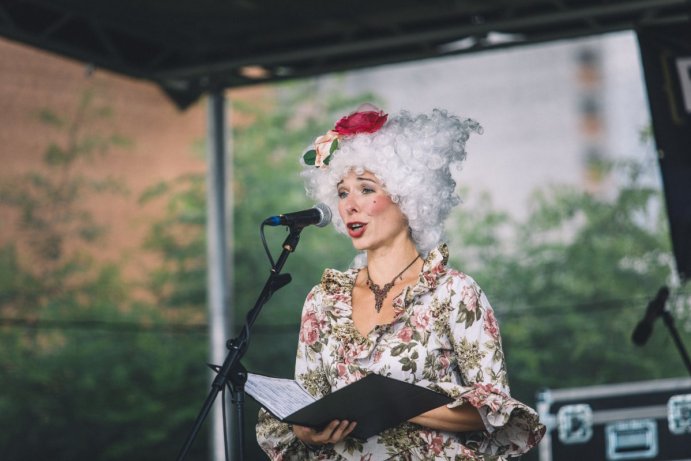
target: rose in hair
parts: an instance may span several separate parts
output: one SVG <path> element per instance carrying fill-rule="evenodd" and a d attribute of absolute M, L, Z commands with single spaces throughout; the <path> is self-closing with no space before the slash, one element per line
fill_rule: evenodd
<path fill-rule="evenodd" d="M 339 134 L 344 136 L 357 134 L 360 133 L 373 133 L 379 130 L 387 120 L 389 114 L 386 114 L 381 111 L 367 110 L 369 111 L 358 111 L 342 118 L 336 123 L 334 130 Z"/>
<path fill-rule="evenodd" d="M 324 135 L 318 137 L 314 143 L 314 148 L 306 152 L 303 156 L 303 160 L 306 165 L 312 165 L 318 168 L 322 168 L 328 165 L 331 160 L 333 154 L 339 147 L 339 141 L 341 137 L 354 135 L 361 133 L 373 133 L 379 130 L 383 126 L 389 116 L 371 104 L 363 104 L 354 112 L 347 116 L 341 118 L 336 124 L 334 129 L 329 131 Z"/>

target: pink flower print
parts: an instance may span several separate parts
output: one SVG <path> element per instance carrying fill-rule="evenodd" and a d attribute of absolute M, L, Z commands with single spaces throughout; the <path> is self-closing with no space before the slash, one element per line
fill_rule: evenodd
<path fill-rule="evenodd" d="M 473 286 L 467 285 L 462 288 L 461 294 L 461 299 L 462 303 L 466 306 L 467 310 L 473 312 L 477 309 L 478 305 L 478 295 L 476 291 Z"/>
<path fill-rule="evenodd" d="M 318 339 L 320 330 L 318 321 L 314 312 L 310 312 L 303 315 L 302 322 L 300 332 L 300 341 L 305 344 L 309 346 L 315 343 Z"/>
<path fill-rule="evenodd" d="M 493 412 L 498 412 L 502 407 L 504 403 L 504 399 L 501 395 L 497 394 L 490 394 L 485 401 L 485 405 Z"/>
<path fill-rule="evenodd" d="M 495 412 L 499 410 L 503 402 L 503 397 L 500 391 L 490 383 L 477 383 L 471 391 L 465 396 L 468 402 L 475 407 L 479 408 L 486 405 L 491 411 Z"/>
<path fill-rule="evenodd" d="M 344 378 L 347 374 L 348 373 L 347 366 L 345 363 L 337 363 L 336 368 L 337 374 L 339 378 Z"/>
<path fill-rule="evenodd" d="M 432 274 L 439 275 L 445 273 L 446 269 L 446 267 L 442 264 L 438 264 L 433 267 L 432 267 L 430 271 Z"/>
<path fill-rule="evenodd" d="M 465 457 L 468 457 L 468 459 L 476 459 L 477 452 L 474 451 L 462 445 L 461 446 L 461 452 L 460 454 Z"/>
<path fill-rule="evenodd" d="M 438 358 L 437 362 L 437 366 L 440 377 L 443 377 L 447 375 L 450 367 L 451 361 L 448 356 L 448 354 L 444 353 Z"/>
<path fill-rule="evenodd" d="M 357 369 L 351 373 L 351 375 L 353 378 L 351 382 L 354 382 L 363 378 L 367 375 L 361 371 L 363 370 Z"/>
<path fill-rule="evenodd" d="M 345 302 L 347 303 L 350 299 L 350 295 L 345 293 L 334 293 L 332 296 L 334 301 L 337 302 Z"/>
<path fill-rule="evenodd" d="M 432 273 L 428 271 L 422 273 L 422 275 L 425 282 L 428 286 L 433 287 L 436 285 L 436 276 Z"/>
<path fill-rule="evenodd" d="M 427 443 L 428 449 L 432 451 L 436 455 L 440 455 L 443 451 L 444 440 L 442 436 L 433 432 L 429 431 L 425 431 L 422 435 L 423 440 Z"/>
<path fill-rule="evenodd" d="M 437 436 L 432 439 L 432 440 L 429 446 L 436 456 L 443 452 L 443 439 L 441 436 Z"/>
<path fill-rule="evenodd" d="M 488 309 L 485 313 L 485 319 L 484 328 L 487 333 L 496 341 L 499 337 L 499 329 L 497 321 L 492 310 Z"/>
<path fill-rule="evenodd" d="M 354 362 L 359 356 L 362 352 L 366 350 L 366 344 L 359 344 L 348 343 L 338 346 L 338 357 L 342 358 L 345 363 L 350 364 Z"/>
<path fill-rule="evenodd" d="M 363 378 L 366 374 L 364 373 L 358 368 L 342 362 L 336 364 L 336 371 L 338 378 L 347 384 L 357 381 Z"/>
<path fill-rule="evenodd" d="M 399 332 L 397 336 L 402 342 L 407 343 L 411 341 L 413 334 L 413 329 L 409 327 L 405 327 Z"/>
<path fill-rule="evenodd" d="M 428 310 L 425 306 L 420 306 L 420 309 L 417 310 L 413 318 L 413 322 L 416 328 L 423 330 L 427 329 L 430 319 L 430 315 Z"/>

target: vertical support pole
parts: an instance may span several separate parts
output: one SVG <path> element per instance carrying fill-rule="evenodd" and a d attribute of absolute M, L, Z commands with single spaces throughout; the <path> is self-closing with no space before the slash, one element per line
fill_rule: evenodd
<path fill-rule="evenodd" d="M 208 315 L 210 350 L 210 363 L 221 365 L 227 353 L 226 340 L 230 338 L 231 329 L 230 292 L 231 268 L 229 258 L 232 213 L 227 212 L 232 208 L 232 199 L 227 192 L 226 187 L 232 166 L 232 157 L 226 148 L 226 118 L 225 99 L 222 89 L 216 89 L 209 93 L 208 102 L 207 194 L 207 271 Z M 221 399 L 217 399 L 218 404 L 211 410 L 211 429 L 210 434 L 211 460 L 216 461 L 224 461 L 225 457 Z M 232 412 L 226 411 L 228 422 L 228 435 L 231 444 L 234 431 L 232 425 Z M 211 374 L 210 383 L 215 375 Z"/>

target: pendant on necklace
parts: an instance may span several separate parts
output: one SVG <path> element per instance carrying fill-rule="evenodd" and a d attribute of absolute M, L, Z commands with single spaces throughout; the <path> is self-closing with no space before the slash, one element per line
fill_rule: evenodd
<path fill-rule="evenodd" d="M 381 287 L 373 282 L 370 277 L 369 270 L 367 267 L 367 285 L 374 295 L 375 299 L 375 309 L 377 313 L 380 313 L 384 302 L 389 292 L 393 287 L 396 280 L 402 276 L 417 260 L 420 256 L 418 254 L 405 268 L 388 283 Z"/>

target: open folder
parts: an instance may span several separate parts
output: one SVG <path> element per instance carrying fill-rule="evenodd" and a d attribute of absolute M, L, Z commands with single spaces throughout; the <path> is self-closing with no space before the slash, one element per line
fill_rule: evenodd
<path fill-rule="evenodd" d="M 357 421 L 357 426 L 350 435 L 363 440 L 427 411 L 452 402 L 451 398 L 423 387 L 377 374 L 371 374 L 318 400 L 301 387 L 296 381 L 249 373 L 244 391 L 278 419 L 286 423 L 317 428 L 323 427 L 333 420 Z"/>

